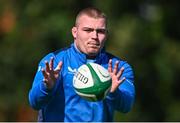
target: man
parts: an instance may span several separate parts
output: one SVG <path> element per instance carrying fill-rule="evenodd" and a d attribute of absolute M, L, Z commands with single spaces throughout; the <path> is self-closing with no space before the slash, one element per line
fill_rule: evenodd
<path fill-rule="evenodd" d="M 104 48 L 104 44 L 107 37 L 107 20 L 105 14 L 99 10 L 95 8 L 86 8 L 80 12 L 77 16 L 75 25 L 72 29 L 72 34 L 74 38 L 74 41 L 69 48 L 63 49 L 49 54 L 43 58 L 39 64 L 39 67 L 34 79 L 32 87 L 29 93 L 29 100 L 30 104 L 34 109 L 39 110 L 38 121 L 52 121 L 79 122 L 83 121 L 88 122 L 88 121 L 95 122 L 104 122 L 113 121 L 113 114 L 115 110 L 120 111 L 125 113 L 130 111 L 134 102 L 135 93 L 134 84 L 134 77 L 132 69 L 130 65 L 126 62 L 106 52 Z M 75 93 L 73 88 L 72 81 L 74 75 L 74 71 L 78 69 L 82 65 L 89 62 L 94 62 L 99 64 L 106 68 L 109 72 L 112 78 L 112 84 L 110 92 L 104 100 L 96 102 L 90 102 L 83 99 Z"/>

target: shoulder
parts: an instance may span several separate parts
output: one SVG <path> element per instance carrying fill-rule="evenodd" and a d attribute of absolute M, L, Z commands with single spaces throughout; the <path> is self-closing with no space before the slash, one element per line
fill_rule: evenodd
<path fill-rule="evenodd" d="M 118 68 L 121 69 L 123 67 L 124 68 L 123 75 L 121 76 L 126 77 L 126 79 L 133 81 L 135 80 L 133 80 L 134 78 L 134 73 L 133 66 L 129 63 L 128 62 L 128 61 L 117 56 L 115 56 L 111 54 L 108 55 L 111 57 L 113 66 L 113 68 L 116 62 L 116 61 L 120 61 L 119 62 Z"/>
<path fill-rule="evenodd" d="M 56 57 L 65 55 L 70 48 L 71 47 L 64 47 L 66 48 L 62 48 L 51 53 Z"/>
<path fill-rule="evenodd" d="M 121 61 L 124 62 L 126 60 L 124 60 L 119 57 L 112 54 L 108 52 L 104 52 L 105 56 L 109 59 L 112 59 L 113 62 L 117 61 Z"/>
<path fill-rule="evenodd" d="M 42 58 L 40 62 L 49 61 L 50 61 L 51 57 L 55 58 L 55 63 L 57 60 L 57 62 L 63 59 L 63 58 L 66 54 L 68 50 L 70 47 L 64 47 L 66 48 L 62 48 L 58 50 L 51 52 L 47 54 Z"/>
<path fill-rule="evenodd" d="M 116 61 L 119 61 L 120 62 L 119 67 L 123 67 L 122 66 L 126 68 L 131 68 L 131 65 L 126 61 L 127 60 L 123 58 L 112 54 L 108 52 L 105 52 L 107 58 L 108 56 L 108 59 L 112 59 L 112 64 L 115 64 Z"/>

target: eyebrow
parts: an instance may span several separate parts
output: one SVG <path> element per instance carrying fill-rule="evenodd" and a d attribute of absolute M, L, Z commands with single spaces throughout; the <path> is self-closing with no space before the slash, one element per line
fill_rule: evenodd
<path fill-rule="evenodd" d="M 82 29 L 88 29 L 99 30 L 99 29 L 102 30 L 100 29 L 106 30 L 106 28 L 97 28 L 97 29 L 90 27 L 82 27 Z"/>
<path fill-rule="evenodd" d="M 94 30 L 98 32 L 107 32 L 109 31 L 105 28 L 99 28 L 95 29 L 90 27 L 82 27 L 83 30 L 90 30 L 94 31 Z"/>

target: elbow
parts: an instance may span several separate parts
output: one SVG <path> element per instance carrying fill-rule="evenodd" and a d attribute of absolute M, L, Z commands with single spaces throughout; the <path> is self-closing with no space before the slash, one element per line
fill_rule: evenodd
<path fill-rule="evenodd" d="M 29 99 L 28 97 L 29 101 L 29 105 L 35 110 L 40 110 L 40 108 L 37 104 L 35 100 L 34 98 L 33 100 L 33 96 L 32 98 L 31 93 L 29 93 Z"/>
<path fill-rule="evenodd" d="M 133 107 L 135 98 L 133 94 L 131 95 L 129 95 L 127 99 L 124 103 L 123 107 L 121 109 L 122 114 L 123 113 L 127 113 L 131 111 Z"/>
<path fill-rule="evenodd" d="M 133 107 L 135 99 L 134 95 L 131 95 L 130 99 L 131 98 L 130 100 L 129 100 L 127 108 L 124 112 L 125 113 L 127 113 L 131 111 Z"/>
<path fill-rule="evenodd" d="M 123 113 L 127 113 L 131 111 L 132 107 L 133 106 L 128 106 L 126 107 L 122 110 L 120 111 Z"/>

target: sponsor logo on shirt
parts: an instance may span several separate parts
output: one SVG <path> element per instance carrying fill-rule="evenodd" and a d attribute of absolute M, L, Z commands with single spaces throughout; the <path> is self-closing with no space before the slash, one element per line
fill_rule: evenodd
<path fill-rule="evenodd" d="M 71 74 L 75 74 L 77 71 L 77 69 L 72 69 L 69 65 L 68 67 L 68 73 Z"/>

